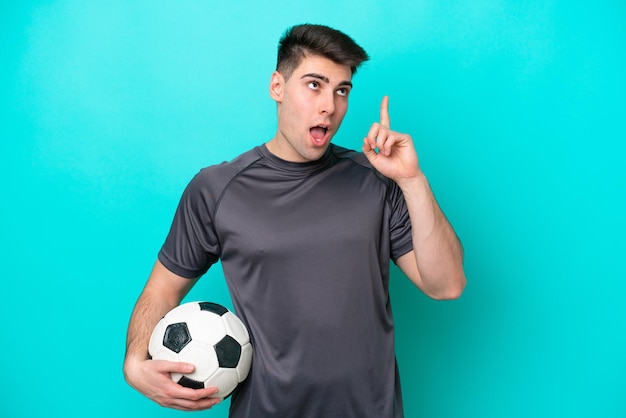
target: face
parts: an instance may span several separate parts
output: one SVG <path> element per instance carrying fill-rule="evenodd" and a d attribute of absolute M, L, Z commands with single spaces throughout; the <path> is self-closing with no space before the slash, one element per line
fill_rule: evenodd
<path fill-rule="evenodd" d="M 270 95 L 278 104 L 278 129 L 276 135 L 267 145 L 270 152 L 282 159 L 294 162 L 314 161 L 320 158 L 328 147 L 333 136 L 338 130 L 347 110 L 348 104 L 348 96 L 352 87 L 352 74 L 349 66 L 338 64 L 324 57 L 313 55 L 304 58 L 287 81 L 281 74 L 274 71 L 270 84 Z"/>

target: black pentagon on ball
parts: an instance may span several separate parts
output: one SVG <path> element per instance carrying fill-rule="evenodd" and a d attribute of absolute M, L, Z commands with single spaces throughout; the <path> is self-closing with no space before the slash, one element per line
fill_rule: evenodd
<path fill-rule="evenodd" d="M 199 304 L 201 311 L 208 311 L 214 313 L 219 316 L 221 316 L 228 312 L 229 312 L 229 310 L 221 305 L 215 303 L 209 302 L 199 302 Z"/>
<path fill-rule="evenodd" d="M 193 389 L 203 389 L 204 387 L 204 383 L 189 378 L 185 376 L 182 376 L 180 380 L 177 383 L 185 387 Z"/>
<path fill-rule="evenodd" d="M 177 353 L 178 353 L 191 341 L 191 337 L 186 323 L 181 322 L 168 325 L 165 331 L 163 339 L 163 346 Z"/>
<path fill-rule="evenodd" d="M 242 349 L 239 343 L 235 339 L 228 335 L 227 335 L 214 346 L 217 355 L 219 366 L 225 368 L 235 368 L 239 361 L 241 354 Z"/>

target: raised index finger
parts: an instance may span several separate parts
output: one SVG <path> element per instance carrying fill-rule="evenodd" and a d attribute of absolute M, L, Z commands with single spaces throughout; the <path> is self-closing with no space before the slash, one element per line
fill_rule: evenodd
<path fill-rule="evenodd" d="M 388 103 L 389 99 L 388 96 L 384 96 L 381 103 L 380 110 L 380 125 L 390 128 L 390 121 L 388 109 Z"/>

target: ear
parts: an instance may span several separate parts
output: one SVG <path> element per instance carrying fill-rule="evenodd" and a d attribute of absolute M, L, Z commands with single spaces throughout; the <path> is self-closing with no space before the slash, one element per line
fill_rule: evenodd
<path fill-rule="evenodd" d="M 269 88 L 270 97 L 278 103 L 282 102 L 285 80 L 283 76 L 278 71 L 274 71 L 271 77 Z"/>

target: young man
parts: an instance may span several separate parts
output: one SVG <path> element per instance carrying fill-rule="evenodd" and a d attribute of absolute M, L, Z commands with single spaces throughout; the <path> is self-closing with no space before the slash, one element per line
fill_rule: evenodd
<path fill-rule="evenodd" d="M 124 373 L 129 384 L 163 406 L 186 410 L 208 409 L 217 403 L 214 389 L 193 390 L 172 383 L 169 372 L 189 373 L 194 365 L 148 360 L 147 348 L 149 336 L 156 322 L 179 302 L 214 262 L 221 262 L 237 314 L 248 325 L 255 351 L 249 378 L 232 394 L 231 417 L 356 417 L 360 418 L 403 417 L 402 400 L 394 350 L 394 329 L 388 292 L 389 260 L 393 260 L 414 284 L 434 299 L 458 298 L 465 286 L 461 245 L 435 200 L 419 164 L 411 136 L 390 130 L 387 97 L 381 102 L 379 122 L 373 124 L 363 142 L 362 154 L 330 144 L 347 111 L 353 73 L 368 56 L 349 36 L 325 26 L 303 25 L 290 28 L 280 40 L 277 68 L 270 79 L 270 97 L 277 103 L 278 131 L 270 141 L 243 154 L 228 163 L 208 167 L 196 175 L 183 194 L 170 231 L 146 285 L 130 319 Z"/>

